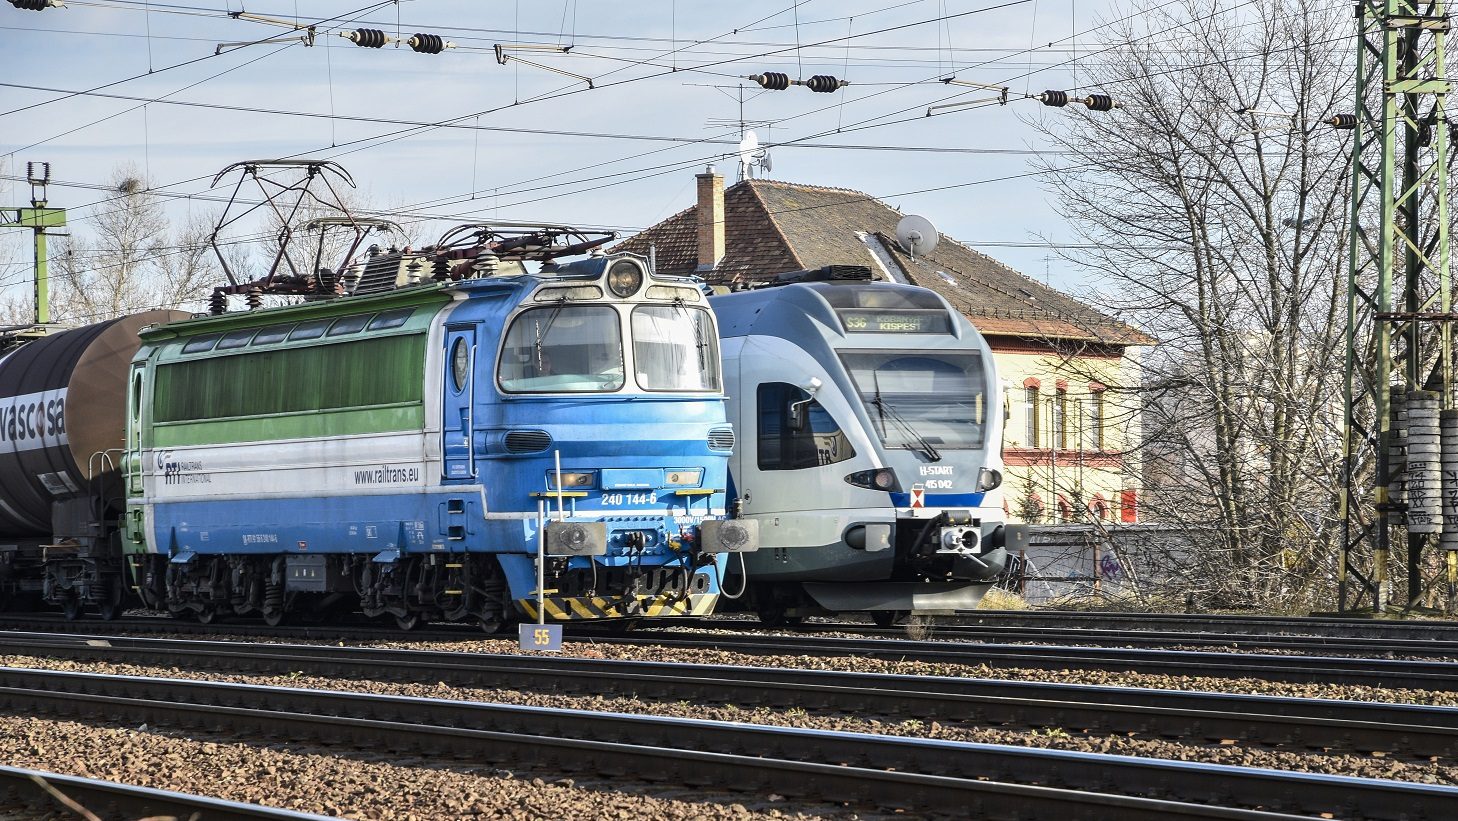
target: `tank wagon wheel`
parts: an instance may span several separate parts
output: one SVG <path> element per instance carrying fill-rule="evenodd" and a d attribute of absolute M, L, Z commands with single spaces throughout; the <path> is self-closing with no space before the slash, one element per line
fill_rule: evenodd
<path fill-rule="evenodd" d="M 198 622 L 204 625 L 211 625 L 216 621 L 218 613 L 215 607 L 208 606 L 201 610 L 195 612 L 195 617 Z"/>
<path fill-rule="evenodd" d="M 111 621 L 117 619 L 121 613 L 123 608 L 119 602 L 108 599 L 99 605 L 99 614 L 101 619 L 105 621 Z"/>
<path fill-rule="evenodd" d="M 871 618 L 874 624 L 881 628 L 890 628 L 902 621 L 909 615 L 906 611 L 872 611 Z"/>
<path fill-rule="evenodd" d="M 425 621 L 418 612 L 411 612 L 404 616 L 396 615 L 394 617 L 397 628 L 403 631 L 412 631 L 420 627 Z"/>
<path fill-rule="evenodd" d="M 66 599 L 62 602 L 62 610 L 64 618 L 69 621 L 75 621 L 79 619 L 82 613 L 83 605 L 78 597 L 73 596 Z"/>

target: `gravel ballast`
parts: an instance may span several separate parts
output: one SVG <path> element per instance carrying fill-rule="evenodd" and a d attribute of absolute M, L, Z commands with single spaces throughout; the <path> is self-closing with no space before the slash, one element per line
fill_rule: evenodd
<path fill-rule="evenodd" d="M 413 820 L 480 817 L 522 819 L 852 819 L 868 817 L 838 807 L 792 807 L 782 796 L 708 795 L 663 784 L 635 792 L 618 789 L 619 785 L 545 773 L 445 765 L 425 759 L 328 750 L 297 744 L 261 744 L 159 728 L 132 728 L 0 714 L 0 759 L 11 765 L 347 818 Z"/>
<path fill-rule="evenodd" d="M 0 656 L 0 665 L 129 675 L 225 681 L 406 696 L 660 715 L 1062 749 L 1399 780 L 1458 786 L 1458 761 L 1410 761 L 1374 756 L 1248 747 L 1231 741 L 1223 744 L 1193 743 L 1112 735 L 1083 734 L 1075 728 L 1022 731 L 980 727 L 962 723 L 868 715 L 852 715 L 729 704 L 695 704 L 653 701 L 613 696 L 583 696 L 501 689 L 463 688 L 437 684 L 321 678 L 298 675 L 281 676 L 226 674 L 124 664 L 75 662 L 23 656 Z M 1230 691 L 1273 693 L 1271 683 L 1218 680 L 1175 680 L 1171 677 L 1108 673 L 991 670 L 982 668 L 961 668 L 962 674 L 1056 681 L 1082 680 L 1088 683 L 1173 689 L 1220 689 L 1209 685 L 1227 685 Z M 937 665 L 814 657 L 782 660 L 825 669 L 878 669 L 900 673 L 926 673 Z M 1434 703 L 1451 694 L 1360 688 L 1369 700 Z M 1344 697 L 1329 686 L 1280 685 L 1281 695 L 1332 698 Z M 733 660 L 740 664 L 769 661 L 758 656 L 751 660 L 740 656 Z"/>

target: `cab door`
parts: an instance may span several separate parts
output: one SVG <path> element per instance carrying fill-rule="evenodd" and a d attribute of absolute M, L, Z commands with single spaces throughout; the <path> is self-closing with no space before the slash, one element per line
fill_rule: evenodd
<path fill-rule="evenodd" d="M 477 468 L 472 440 L 474 425 L 475 392 L 476 334 L 473 326 L 449 326 L 446 331 L 443 362 L 441 446 L 443 479 L 468 480 L 477 478 Z"/>

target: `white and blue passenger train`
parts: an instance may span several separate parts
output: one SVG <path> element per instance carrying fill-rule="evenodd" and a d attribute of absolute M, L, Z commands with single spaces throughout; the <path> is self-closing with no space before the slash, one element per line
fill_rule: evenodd
<path fill-rule="evenodd" d="M 742 440 L 730 462 L 731 488 L 740 517 L 758 523 L 761 551 L 743 555 L 741 606 L 756 611 L 765 622 L 793 622 L 810 613 L 870 611 L 884 625 L 907 612 L 938 613 L 975 608 L 1005 563 L 1007 538 L 1000 490 L 1002 413 L 992 352 L 979 332 L 935 292 L 912 286 L 870 281 L 869 270 L 847 266 L 785 274 L 764 286 L 710 298 L 719 320 L 730 418 Z"/>

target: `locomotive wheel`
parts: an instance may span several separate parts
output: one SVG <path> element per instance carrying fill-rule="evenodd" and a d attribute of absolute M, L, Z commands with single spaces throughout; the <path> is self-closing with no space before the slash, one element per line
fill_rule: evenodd
<path fill-rule="evenodd" d="M 405 616 L 396 615 L 394 618 L 396 625 L 401 631 L 412 631 L 420 627 L 424 621 L 420 614 L 415 612 L 412 612 Z"/>
<path fill-rule="evenodd" d="M 766 607 L 758 610 L 756 614 L 763 626 L 770 627 L 792 627 L 800 625 L 804 617 L 797 615 L 787 615 L 785 608 L 773 607 Z"/>
<path fill-rule="evenodd" d="M 217 617 L 217 612 L 216 608 L 210 606 L 195 612 L 195 617 L 198 622 L 204 625 L 209 625 L 214 623 Z"/>
<path fill-rule="evenodd" d="M 501 633 L 506 628 L 506 623 L 500 618 L 494 618 L 478 617 L 478 623 L 483 632 L 493 635 Z"/>
<path fill-rule="evenodd" d="M 908 615 L 906 611 L 889 611 L 872 611 L 871 616 L 873 623 L 877 626 L 883 628 L 890 628 L 902 620 Z"/>
<path fill-rule="evenodd" d="M 79 598 L 73 596 L 66 599 L 62 602 L 62 610 L 64 618 L 69 621 L 75 621 L 79 619 L 81 615 L 83 607 L 82 603 Z"/>
<path fill-rule="evenodd" d="M 262 619 L 265 624 L 270 627 L 279 627 L 285 620 L 286 612 L 282 609 L 277 610 L 267 611 L 262 612 Z"/>

